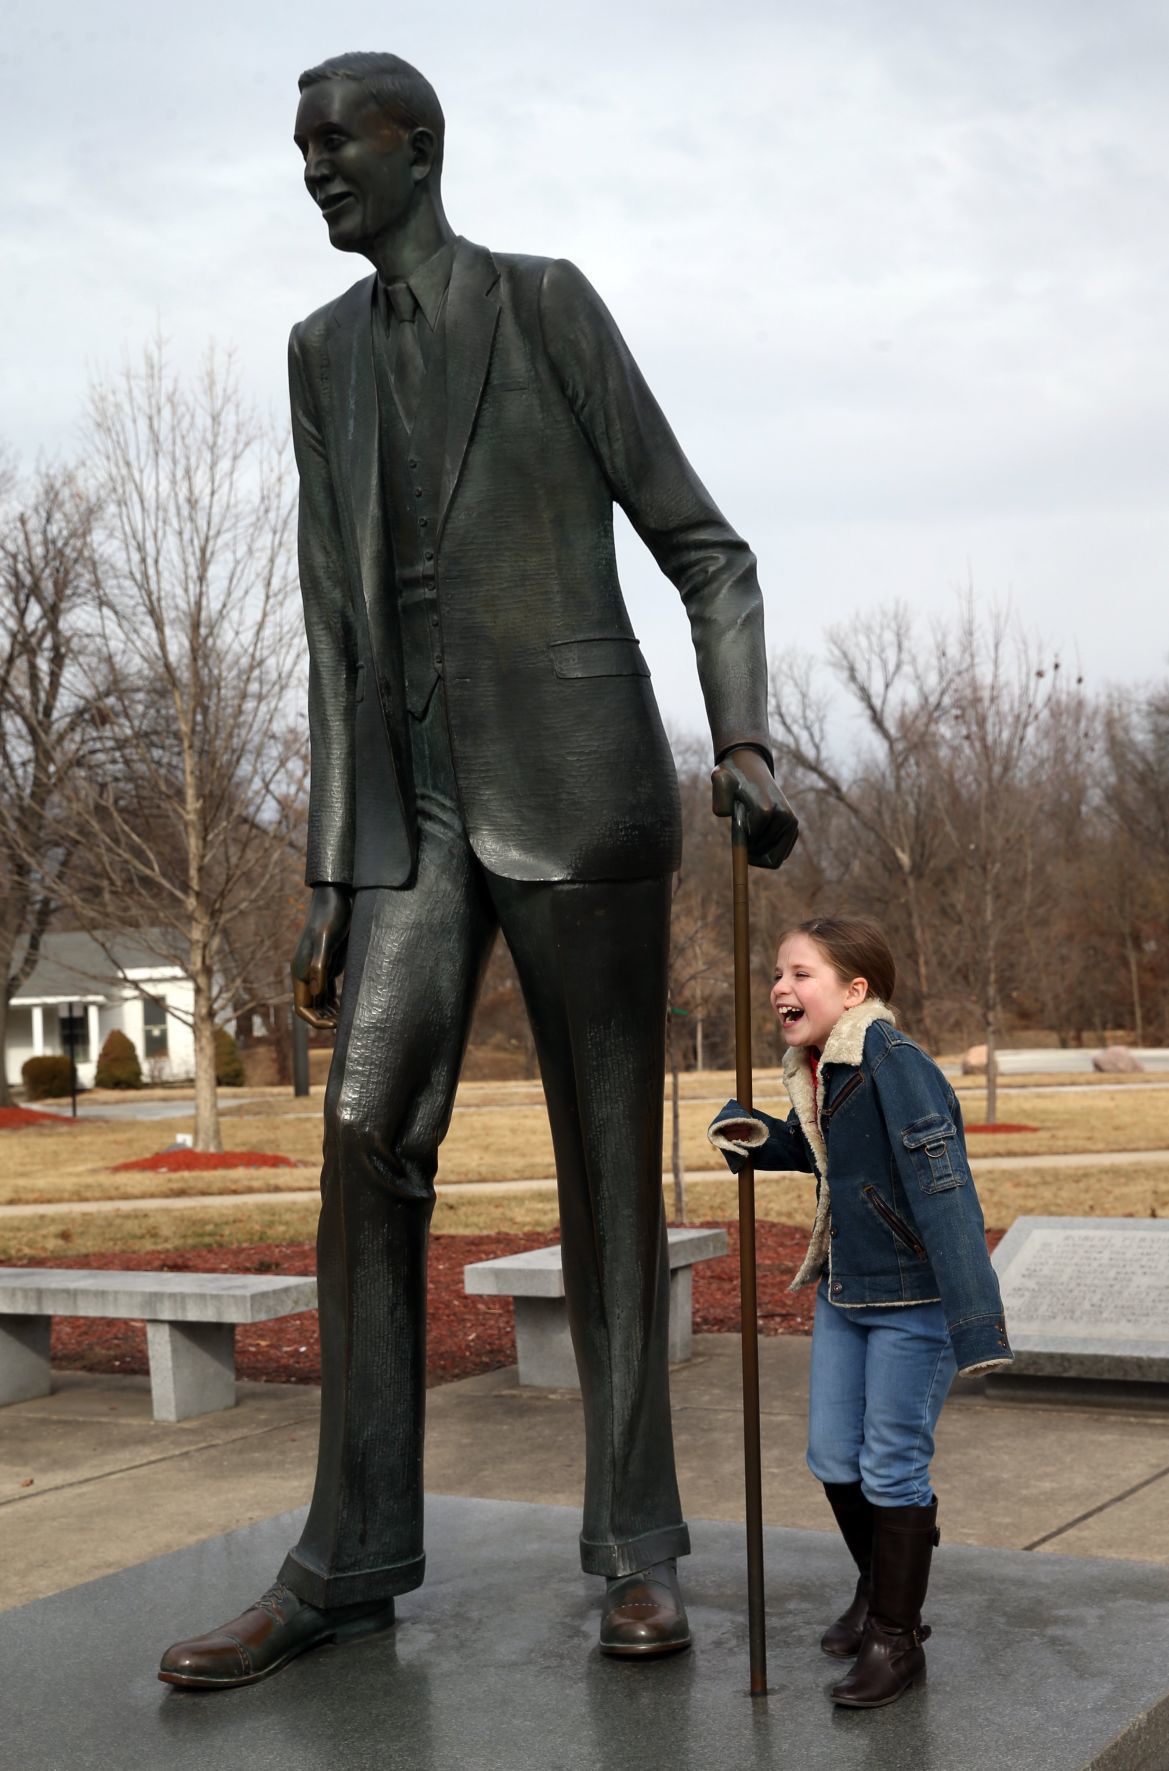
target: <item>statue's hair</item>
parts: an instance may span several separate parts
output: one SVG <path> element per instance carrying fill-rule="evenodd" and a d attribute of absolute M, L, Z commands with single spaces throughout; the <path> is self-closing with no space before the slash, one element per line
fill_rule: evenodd
<path fill-rule="evenodd" d="M 375 52 L 349 52 L 332 57 L 304 71 L 299 77 L 298 88 L 302 92 L 315 85 L 333 79 L 351 80 L 362 84 L 383 113 L 399 128 L 406 132 L 423 126 L 434 136 L 436 143 L 436 170 L 441 168 L 445 130 L 445 119 L 437 94 L 422 74 L 406 61 L 392 54 Z"/>

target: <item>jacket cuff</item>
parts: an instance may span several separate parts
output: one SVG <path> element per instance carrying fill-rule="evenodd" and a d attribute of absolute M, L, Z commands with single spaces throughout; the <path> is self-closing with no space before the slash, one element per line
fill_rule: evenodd
<path fill-rule="evenodd" d="M 1000 1315 L 986 1315 L 948 1324 L 959 1375 L 966 1375 L 1010 1364 L 1014 1358 L 1007 1336 L 1004 1317 Z"/>
<path fill-rule="evenodd" d="M 730 1100 L 708 1126 L 708 1141 L 723 1154 L 732 1173 L 736 1174 L 744 1167 L 750 1151 L 760 1148 L 768 1141 L 769 1129 L 761 1119 L 741 1108 L 736 1101 Z"/>

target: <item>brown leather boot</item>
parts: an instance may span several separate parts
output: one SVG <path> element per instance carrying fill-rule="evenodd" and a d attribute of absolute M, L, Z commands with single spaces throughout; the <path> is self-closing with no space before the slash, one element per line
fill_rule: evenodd
<path fill-rule="evenodd" d="M 824 1483 L 823 1487 L 844 1541 L 858 1569 L 859 1577 L 853 1599 L 843 1614 L 821 1636 L 820 1647 L 824 1653 L 837 1658 L 854 1658 L 859 1651 L 869 1610 L 870 1582 L 874 1508 L 865 1496 L 860 1481 L 847 1484 Z"/>
<path fill-rule="evenodd" d="M 879 1707 L 895 1701 L 916 1681 L 925 1681 L 926 1663 L 922 1644 L 931 1632 L 921 1622 L 921 1608 L 927 1591 L 932 1551 L 938 1541 L 936 1496 L 927 1507 L 875 1507 L 870 1612 L 860 1650 L 850 1676 L 831 1689 L 834 1702 L 849 1707 Z"/>
<path fill-rule="evenodd" d="M 354 1639 L 386 1629 L 394 1622 L 394 1599 L 375 1601 L 322 1610 L 305 1603 L 278 1581 L 236 1619 L 204 1635 L 174 1644 L 163 1655 L 158 1676 L 165 1683 L 188 1688 L 224 1688 L 255 1683 L 275 1673 L 295 1657 L 320 1644 Z"/>
<path fill-rule="evenodd" d="M 609 1580 L 600 1630 L 601 1653 L 623 1657 L 638 1657 L 673 1653 L 689 1648 L 691 1640 L 687 1616 L 678 1583 L 675 1559 L 672 1558 L 630 1575 Z"/>

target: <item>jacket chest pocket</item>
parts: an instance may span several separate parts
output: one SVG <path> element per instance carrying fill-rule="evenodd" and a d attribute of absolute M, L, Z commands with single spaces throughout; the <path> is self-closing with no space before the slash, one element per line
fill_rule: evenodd
<path fill-rule="evenodd" d="M 902 1132 L 902 1142 L 910 1153 L 918 1183 L 924 1193 L 931 1194 L 958 1187 L 966 1182 L 967 1171 L 955 1124 L 949 1117 L 935 1114 L 907 1126 Z"/>
<path fill-rule="evenodd" d="M 847 1101 L 855 1096 L 864 1086 L 864 1079 L 861 1073 L 857 1070 L 825 1106 L 821 1116 L 822 1126 L 826 1129 L 834 1116 Z"/>

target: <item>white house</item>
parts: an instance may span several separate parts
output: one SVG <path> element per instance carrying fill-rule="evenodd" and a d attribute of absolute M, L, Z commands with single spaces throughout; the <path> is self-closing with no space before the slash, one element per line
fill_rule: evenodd
<path fill-rule="evenodd" d="M 10 1003 L 5 1061 L 9 1084 L 20 1085 L 22 1065 L 29 1057 L 68 1052 L 71 1028 L 75 1038 L 79 1082 L 86 1086 L 93 1084 L 97 1058 L 106 1036 L 115 1028 L 127 1034 L 138 1052 L 145 1082 L 183 1080 L 194 1075 L 194 1052 L 190 1021 L 194 988 L 180 965 L 166 962 L 167 940 L 161 931 L 145 930 L 96 937 L 82 932 L 50 932 L 44 936 L 36 967 Z"/>

